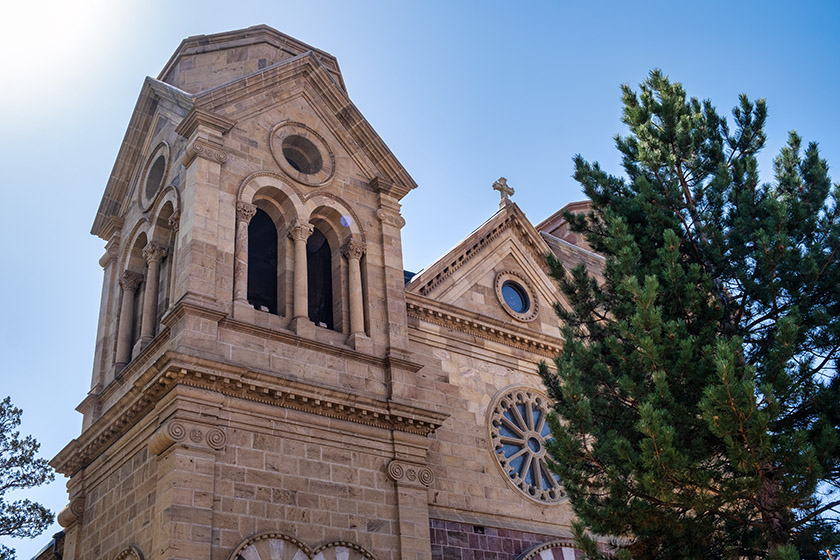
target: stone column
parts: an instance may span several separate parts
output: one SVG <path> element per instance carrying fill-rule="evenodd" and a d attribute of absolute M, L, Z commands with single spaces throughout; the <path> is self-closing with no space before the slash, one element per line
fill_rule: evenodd
<path fill-rule="evenodd" d="M 134 320 L 134 297 L 137 289 L 143 280 L 143 275 L 129 271 L 124 271 L 119 280 L 120 285 L 123 291 L 123 297 L 121 307 L 117 339 L 116 360 L 116 367 L 117 371 L 121 370 L 127 365 L 131 358 L 131 333 Z"/>
<path fill-rule="evenodd" d="M 144 346 L 154 338 L 155 334 L 157 319 L 157 305 L 159 285 L 159 280 L 160 262 L 167 254 L 167 248 L 150 242 L 144 248 L 142 253 L 147 262 L 147 270 L 143 304 L 143 311 L 140 340 Z"/>
<path fill-rule="evenodd" d="M 356 239 L 351 239 L 342 247 L 342 252 L 348 260 L 348 285 L 350 317 L 350 336 L 364 334 L 364 312 L 360 261 L 365 249 L 364 245 Z"/>
<path fill-rule="evenodd" d="M 255 214 L 257 209 L 253 204 L 247 203 L 239 200 L 236 205 L 236 234 L 234 252 L 235 252 L 234 263 L 234 300 L 243 303 L 247 302 L 248 288 L 248 225 Z"/>
<path fill-rule="evenodd" d="M 294 242 L 294 276 L 293 299 L 293 316 L 294 320 L 309 320 L 308 313 L 308 290 L 307 259 L 306 246 L 308 237 L 312 234 L 314 228 L 310 223 L 299 221 L 289 230 L 289 236 Z"/>

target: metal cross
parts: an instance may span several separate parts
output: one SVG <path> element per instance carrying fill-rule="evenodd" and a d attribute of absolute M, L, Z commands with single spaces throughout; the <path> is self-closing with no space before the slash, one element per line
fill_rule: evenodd
<path fill-rule="evenodd" d="M 494 182 L 492 188 L 495 190 L 499 191 L 501 198 L 500 204 L 500 208 L 501 208 L 511 203 L 509 197 L 515 193 L 514 189 L 507 184 L 507 178 L 501 177 L 496 181 Z"/>

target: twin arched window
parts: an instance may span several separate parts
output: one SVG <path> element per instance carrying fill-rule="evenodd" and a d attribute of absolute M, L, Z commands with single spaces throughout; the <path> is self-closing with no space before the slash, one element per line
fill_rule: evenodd
<path fill-rule="evenodd" d="M 269 214 L 258 207 L 248 225 L 248 254 L 247 301 L 257 309 L 278 315 L 285 307 L 286 263 L 291 264 L 291 260 L 286 258 L 285 238 L 280 238 L 276 225 Z M 339 299 L 334 296 L 334 253 L 326 234 L 316 225 L 306 241 L 307 284 L 308 300 L 308 319 L 317 325 L 334 330 L 341 323 L 336 320 L 336 315 L 341 316 L 333 304 Z"/>

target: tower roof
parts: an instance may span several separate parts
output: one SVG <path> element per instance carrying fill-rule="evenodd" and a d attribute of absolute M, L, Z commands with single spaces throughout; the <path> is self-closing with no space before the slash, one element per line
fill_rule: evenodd
<path fill-rule="evenodd" d="M 257 25 L 243 29 L 207 35 L 196 35 L 184 39 L 159 74 L 158 79 L 193 94 L 199 93 L 285 60 L 311 51 L 346 93 L 346 89 L 336 58 L 327 52 L 315 48 L 266 25 Z"/>

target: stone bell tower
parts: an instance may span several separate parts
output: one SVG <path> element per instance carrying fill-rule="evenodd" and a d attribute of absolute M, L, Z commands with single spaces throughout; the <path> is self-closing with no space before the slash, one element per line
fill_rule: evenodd
<path fill-rule="evenodd" d="M 333 558 L 431 558 L 427 490 L 435 476 L 427 463 L 429 437 L 447 417 L 422 396 L 421 366 L 409 345 L 400 233 L 400 201 L 416 184 L 349 99 L 336 58 L 268 27 L 258 27 L 183 40 L 158 77 L 145 79 L 91 230 L 106 242 L 102 295 L 91 389 L 77 409 L 84 415 L 82 432 L 51 461 L 68 478 L 69 504 L 58 517 L 66 531 L 63 560 L 132 558 L 202 560 Z"/>

